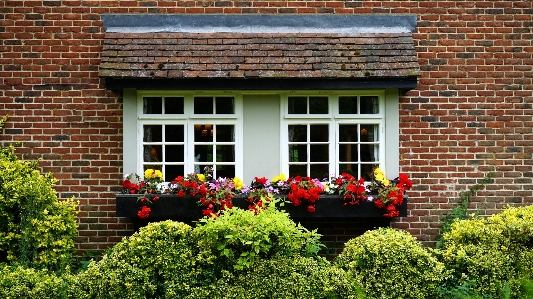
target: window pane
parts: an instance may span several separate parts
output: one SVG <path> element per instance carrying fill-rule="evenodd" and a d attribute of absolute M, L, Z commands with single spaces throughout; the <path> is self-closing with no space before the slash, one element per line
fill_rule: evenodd
<path fill-rule="evenodd" d="M 378 97 L 376 96 L 361 96 L 360 98 L 361 114 L 378 114 L 379 112 L 379 104 Z"/>
<path fill-rule="evenodd" d="M 328 97 L 310 97 L 309 100 L 309 110 L 310 114 L 327 114 L 329 113 L 328 104 Z"/>
<path fill-rule="evenodd" d="M 357 97 L 355 96 L 343 96 L 339 97 L 339 114 L 357 114 Z"/>
<path fill-rule="evenodd" d="M 375 142 L 379 141 L 379 126 L 370 124 L 371 125 L 361 125 L 360 136 L 361 143 L 362 142 Z"/>
<path fill-rule="evenodd" d="M 339 174 L 346 173 L 350 174 L 356 178 L 358 178 L 357 179 L 361 177 L 358 171 L 358 164 L 345 164 L 341 163 L 339 166 Z"/>
<path fill-rule="evenodd" d="M 146 114 L 162 114 L 162 98 L 160 97 L 144 97 L 143 100 L 143 113 Z"/>
<path fill-rule="evenodd" d="M 194 127 L 194 141 L 197 142 L 212 142 L 213 140 L 213 125 L 211 124 L 195 124 Z"/>
<path fill-rule="evenodd" d="M 234 114 L 234 98 L 232 97 L 217 97 L 216 100 L 216 114 Z"/>
<path fill-rule="evenodd" d="M 364 162 L 375 162 L 379 161 L 379 158 L 378 145 L 370 144 L 362 144 L 360 145 L 361 151 L 361 161 Z"/>
<path fill-rule="evenodd" d="M 311 144 L 310 147 L 310 161 L 313 162 L 328 162 L 329 160 L 329 153 L 328 148 L 330 147 L 326 144 Z"/>
<path fill-rule="evenodd" d="M 162 162 L 162 146 L 160 145 L 145 145 L 143 146 L 144 158 L 144 162 Z"/>
<path fill-rule="evenodd" d="M 162 142 L 162 126 L 160 125 L 144 125 L 143 128 L 143 142 Z"/>
<path fill-rule="evenodd" d="M 182 145 L 166 145 L 165 148 L 165 162 L 184 162 L 184 155 L 185 157 L 184 150 L 184 146 Z"/>
<path fill-rule="evenodd" d="M 339 125 L 339 141 L 342 142 L 357 142 L 358 140 L 357 138 L 359 134 L 358 133 L 358 125 L 356 124 L 342 124 L 344 125 Z"/>
<path fill-rule="evenodd" d="M 194 114 L 213 114 L 213 98 L 211 97 L 195 97 L 194 100 Z"/>
<path fill-rule="evenodd" d="M 165 100 L 165 114 L 184 114 L 184 98 L 182 97 L 166 97 Z"/>
<path fill-rule="evenodd" d="M 288 128 L 289 138 L 289 142 L 307 142 L 307 126 L 305 125 L 289 125 Z"/>
<path fill-rule="evenodd" d="M 234 145 L 217 145 L 216 148 L 216 162 L 234 162 L 235 160 L 235 156 Z"/>
<path fill-rule="evenodd" d="M 184 166 L 182 165 L 167 165 L 165 168 L 165 172 L 164 181 L 169 182 L 175 179 L 176 177 L 185 175 L 184 170 Z"/>
<path fill-rule="evenodd" d="M 235 140 L 234 137 L 234 125 L 216 125 L 216 141 L 219 142 L 232 142 Z"/>
<path fill-rule="evenodd" d="M 370 181 L 373 175 L 373 170 L 380 166 L 377 164 L 361 164 L 361 177 L 366 181 Z"/>
<path fill-rule="evenodd" d="M 213 162 L 213 146 L 211 145 L 195 145 L 195 152 L 194 161 L 197 162 Z"/>
<path fill-rule="evenodd" d="M 307 114 L 307 97 L 288 97 L 288 113 L 291 114 Z"/>
<path fill-rule="evenodd" d="M 326 124 L 324 125 L 310 125 L 310 141 L 313 142 L 328 142 L 329 140 L 329 132 L 328 125 Z"/>
<path fill-rule="evenodd" d="M 165 138 L 166 142 L 184 142 L 184 126 L 182 125 L 166 125 L 165 128 Z"/>
<path fill-rule="evenodd" d="M 292 162 L 307 162 L 307 145 L 305 144 L 299 144 L 297 145 L 289 145 L 289 161 Z"/>
<path fill-rule="evenodd" d="M 357 162 L 358 160 L 358 145 L 356 144 L 341 144 L 340 143 L 339 148 L 338 158 L 340 162 Z"/>
<path fill-rule="evenodd" d="M 329 178 L 329 165 L 327 164 L 314 164 L 310 165 L 310 175 L 308 175 L 312 178 L 319 178 L 317 179 Z"/>
<path fill-rule="evenodd" d="M 298 175 L 303 176 L 307 176 L 307 165 L 289 165 L 289 177 L 293 177 Z"/>
<path fill-rule="evenodd" d="M 215 170 L 215 174 L 218 179 L 218 177 L 227 178 L 234 178 L 235 176 L 235 166 L 233 165 L 217 165 Z"/>

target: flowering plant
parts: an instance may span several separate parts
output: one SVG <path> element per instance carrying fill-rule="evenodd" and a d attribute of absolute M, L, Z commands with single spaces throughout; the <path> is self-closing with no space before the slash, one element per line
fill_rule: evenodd
<path fill-rule="evenodd" d="M 373 200 L 375 204 L 378 208 L 385 208 L 386 212 L 383 216 L 390 218 L 395 217 L 399 215 L 398 207 L 403 203 L 403 197 L 404 191 L 412 188 L 412 183 L 405 174 L 400 174 L 398 178 L 390 181 L 386 179 L 384 173 L 379 167 L 373 170 L 373 179 L 368 188 L 375 196 Z"/>
<path fill-rule="evenodd" d="M 160 187 L 162 182 L 162 174 L 160 170 L 147 169 L 144 174 L 144 181 L 140 180 L 139 176 L 135 174 L 135 176 L 131 175 L 126 176 L 126 177 L 122 184 L 123 189 L 126 193 L 135 194 L 141 194 L 143 195 L 138 197 L 138 201 L 141 203 L 141 207 L 138 213 L 139 218 L 147 218 L 151 210 L 147 205 L 152 203 L 152 200 L 156 201 L 160 198 L 156 194 L 161 191 Z M 154 196 L 149 196 L 151 194 Z"/>
<path fill-rule="evenodd" d="M 359 204 L 363 200 L 367 199 L 367 192 L 366 188 L 364 184 L 365 183 L 363 178 L 357 179 L 352 175 L 347 173 L 342 173 L 340 177 L 334 178 L 327 185 L 330 190 L 335 190 L 342 197 L 344 201 L 344 205 L 352 205 Z"/>

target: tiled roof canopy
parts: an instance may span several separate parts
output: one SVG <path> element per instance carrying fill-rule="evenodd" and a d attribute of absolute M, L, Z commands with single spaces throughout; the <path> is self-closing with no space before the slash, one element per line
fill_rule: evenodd
<path fill-rule="evenodd" d="M 299 33 L 300 34 L 214 33 L 106 33 L 99 75 L 103 77 L 158 78 L 247 78 L 251 77 L 268 78 L 355 78 L 378 77 L 404 77 L 417 76 L 420 71 L 411 35 L 399 33 L 371 34 L 359 34 L 354 36 L 325 34 Z"/>
<path fill-rule="evenodd" d="M 144 27 L 138 24 L 155 22 L 159 19 L 144 20 L 128 14 L 131 23 L 125 27 L 106 27 L 99 76 L 111 79 L 228 79 L 327 79 L 412 78 L 416 79 L 419 74 L 419 67 L 412 37 L 412 33 L 404 29 L 384 27 L 369 29 L 360 24 L 346 27 L 346 21 L 356 22 L 361 18 L 334 20 L 331 26 L 331 17 L 315 19 L 305 19 L 306 21 L 294 24 L 294 19 L 289 19 L 279 16 L 258 25 L 242 25 L 251 19 L 238 20 L 237 24 L 230 23 L 238 16 L 223 15 L 211 16 L 196 16 L 196 23 L 191 25 L 187 20 L 179 19 L 182 23 L 172 26 L 166 23 Z M 208 22 L 216 22 L 218 17 L 223 26 L 214 26 Z M 387 19 L 379 19 L 386 27 Z M 317 21 L 322 26 L 312 27 Z M 194 17 L 189 15 L 176 18 Z M 363 23 L 374 21 L 365 19 Z M 117 20 L 107 20 L 110 24 Z M 244 18 L 255 18 L 249 15 Z"/>

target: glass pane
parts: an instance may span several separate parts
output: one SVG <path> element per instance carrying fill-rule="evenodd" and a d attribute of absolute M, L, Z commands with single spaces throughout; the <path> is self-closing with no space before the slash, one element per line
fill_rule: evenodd
<path fill-rule="evenodd" d="M 182 125 L 166 125 L 165 128 L 165 138 L 166 142 L 184 142 L 184 126 Z"/>
<path fill-rule="evenodd" d="M 358 132 L 358 128 L 357 124 L 341 124 L 343 125 L 339 125 L 339 141 L 342 142 L 356 142 L 358 141 L 357 136 L 359 135 Z"/>
<path fill-rule="evenodd" d="M 307 145 L 305 144 L 300 144 L 296 145 L 289 145 L 289 162 L 307 162 Z"/>
<path fill-rule="evenodd" d="M 288 113 L 291 114 L 307 114 L 307 97 L 288 97 Z"/>
<path fill-rule="evenodd" d="M 194 161 L 197 162 L 213 162 L 213 146 L 211 145 L 195 145 L 195 152 Z"/>
<path fill-rule="evenodd" d="M 328 104 L 328 97 L 310 97 L 309 100 L 309 110 L 310 114 L 327 114 L 329 113 Z"/>
<path fill-rule="evenodd" d="M 166 97 L 165 100 L 165 114 L 184 114 L 184 98 L 182 97 Z"/>
<path fill-rule="evenodd" d="M 320 179 L 329 178 L 329 172 L 328 174 L 329 169 L 329 165 L 327 164 L 311 164 L 310 167 L 310 175 L 308 175 L 312 178 L 315 178 Z"/>
<path fill-rule="evenodd" d="M 360 141 L 363 142 L 375 142 L 379 141 L 379 129 L 378 125 L 374 125 L 371 124 L 367 125 L 361 125 L 360 128 Z"/>
<path fill-rule="evenodd" d="M 289 142 L 307 142 L 307 126 L 305 125 L 289 125 L 288 128 L 289 138 Z"/>
<path fill-rule="evenodd" d="M 298 175 L 303 176 L 307 176 L 307 165 L 289 165 L 289 177 L 293 177 Z"/>
<path fill-rule="evenodd" d="M 357 97 L 355 96 L 343 96 L 339 97 L 339 114 L 357 114 Z"/>
<path fill-rule="evenodd" d="M 313 162 L 328 162 L 329 160 L 329 154 L 328 147 L 330 147 L 326 144 L 311 144 L 310 147 L 310 161 Z"/>
<path fill-rule="evenodd" d="M 358 172 L 358 164 L 340 164 L 339 167 L 339 174 L 346 173 L 350 174 L 356 178 L 360 178 L 360 174 Z"/>
<path fill-rule="evenodd" d="M 213 140 L 213 125 L 211 124 L 195 124 L 194 127 L 194 141 L 197 142 L 212 142 Z"/>
<path fill-rule="evenodd" d="M 144 144 L 143 149 L 144 162 L 161 162 L 163 161 L 162 156 L 162 146 L 160 145 L 145 145 Z"/>
<path fill-rule="evenodd" d="M 378 145 L 370 144 L 362 144 L 360 145 L 361 153 L 361 161 L 364 162 L 378 162 L 379 160 L 379 153 L 378 149 L 379 147 Z"/>
<path fill-rule="evenodd" d="M 144 178 L 144 172 L 149 169 L 157 170 L 162 171 L 162 165 L 143 165 L 143 174 L 140 175 Z"/>
<path fill-rule="evenodd" d="M 184 155 L 185 157 L 184 150 L 184 145 L 166 145 L 165 148 L 165 162 L 184 162 Z"/>
<path fill-rule="evenodd" d="M 234 114 L 234 98 L 232 97 L 217 97 L 216 100 L 216 114 Z"/>
<path fill-rule="evenodd" d="M 144 125 L 143 128 L 143 142 L 162 142 L 162 126 L 160 125 Z"/>
<path fill-rule="evenodd" d="M 169 182 L 175 179 L 176 177 L 185 175 L 184 170 L 184 166 L 182 165 L 166 165 L 165 167 L 164 180 L 167 182 Z"/>
<path fill-rule="evenodd" d="M 143 113 L 146 114 L 162 114 L 162 98 L 160 97 L 144 97 L 143 100 Z"/>
<path fill-rule="evenodd" d="M 235 162 L 235 156 L 234 145 L 217 145 L 216 148 L 216 162 Z"/>
<path fill-rule="evenodd" d="M 379 101 L 377 96 L 361 96 L 360 98 L 361 114 L 379 114 Z"/>
<path fill-rule="evenodd" d="M 326 124 L 324 125 L 310 125 L 310 141 L 313 142 L 328 142 L 329 140 L 329 132 L 328 125 Z"/>
<path fill-rule="evenodd" d="M 194 114 L 213 114 L 213 98 L 211 97 L 195 97 L 194 100 Z"/>
<path fill-rule="evenodd" d="M 216 125 L 216 129 L 215 131 L 216 137 L 216 141 L 219 142 L 232 142 L 235 140 L 234 137 L 234 125 Z"/>
<path fill-rule="evenodd" d="M 235 176 L 235 166 L 233 165 L 217 165 L 216 167 L 215 174 L 218 179 L 218 177 L 227 178 L 234 178 Z"/>
<path fill-rule="evenodd" d="M 356 144 L 340 144 L 339 147 L 339 158 L 338 156 L 339 161 L 344 162 L 357 162 L 358 160 L 358 145 Z"/>
<path fill-rule="evenodd" d="M 362 178 L 366 181 L 370 181 L 373 175 L 373 170 L 378 167 L 379 167 L 379 164 L 361 164 L 361 169 L 362 175 L 361 173 Z"/>

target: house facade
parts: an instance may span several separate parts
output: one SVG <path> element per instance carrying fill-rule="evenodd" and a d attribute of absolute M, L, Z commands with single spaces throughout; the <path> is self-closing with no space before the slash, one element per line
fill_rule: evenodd
<path fill-rule="evenodd" d="M 533 1 L 183 1 L 53 0 L 25 1 L 7 0 L 0 3 L 0 116 L 10 114 L 0 138 L 3 145 L 19 143 L 16 153 L 25 160 L 41 159 L 42 171 L 55 173 L 59 198 L 75 197 L 80 200 L 78 250 L 105 249 L 133 232 L 132 219 L 116 216 L 115 195 L 120 192 L 124 174 L 141 173 L 148 168 L 162 169 L 165 181 L 214 165 L 215 176 L 238 176 L 248 183 L 256 176 L 274 177 L 278 174 L 320 176 L 334 175 L 348 170 L 365 179 L 376 165 L 391 179 L 404 172 L 412 179 L 407 216 L 393 219 L 390 226 L 406 230 L 429 246 L 437 240 L 440 215 L 452 209 L 460 193 L 479 182 L 494 169 L 494 179 L 477 192 L 470 209 L 491 215 L 506 207 L 533 204 Z M 375 226 L 389 225 L 387 220 L 344 217 L 300 220 L 325 235 L 324 241 L 333 247 Z"/>

